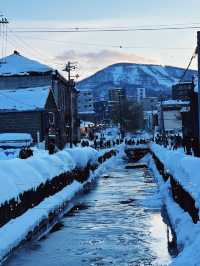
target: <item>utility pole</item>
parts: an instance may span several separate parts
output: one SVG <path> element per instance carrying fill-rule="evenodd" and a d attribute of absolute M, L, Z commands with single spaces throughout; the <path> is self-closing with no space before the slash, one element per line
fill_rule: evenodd
<path fill-rule="evenodd" d="M 1 47 L 1 55 L 2 59 L 0 63 L 0 64 L 5 63 L 6 63 L 4 59 L 4 62 L 3 59 L 6 55 L 7 45 L 7 26 L 9 22 L 6 17 L 4 17 L 1 13 L 0 18 L 0 31 Z"/>
<path fill-rule="evenodd" d="M 161 129 L 161 133 L 163 137 L 165 133 L 164 119 L 163 108 L 163 98 L 161 94 L 160 99 L 160 117 Z"/>
<path fill-rule="evenodd" d="M 74 147 L 73 146 L 73 138 L 74 128 L 73 123 L 74 125 L 73 116 L 73 107 L 74 109 L 73 102 L 73 90 L 75 86 L 74 78 L 73 80 L 72 78 L 76 77 L 76 78 L 80 77 L 78 75 L 74 76 L 71 76 L 71 72 L 76 70 L 77 66 L 77 64 L 78 63 L 74 62 L 73 63 L 69 61 L 66 66 L 64 70 L 65 71 L 68 73 L 68 78 L 69 94 L 70 98 L 69 103 L 69 134 L 70 148 Z"/>
<path fill-rule="evenodd" d="M 198 31 L 197 34 L 197 46 L 198 62 L 198 140 L 200 144 L 200 31 Z"/>

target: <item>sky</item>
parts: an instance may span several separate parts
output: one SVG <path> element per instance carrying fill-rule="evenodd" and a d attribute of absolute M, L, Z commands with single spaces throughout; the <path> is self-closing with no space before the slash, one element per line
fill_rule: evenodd
<path fill-rule="evenodd" d="M 36 59 L 61 70 L 68 61 L 76 61 L 78 66 L 76 71 L 82 79 L 111 64 L 120 62 L 147 63 L 186 67 L 191 57 L 196 46 L 196 33 L 198 29 L 167 30 L 147 31 L 99 32 L 61 32 L 57 33 L 53 32 L 18 32 L 25 29 L 57 30 L 71 28 L 116 28 L 116 27 L 133 29 L 143 27 L 148 28 L 163 27 L 163 25 L 176 26 L 180 27 L 185 26 L 199 26 L 200 30 L 200 19 L 199 15 L 200 5 L 200 0 L 106 0 L 78 0 L 74 1 L 64 0 L 0 0 L 0 12 L 9 19 L 7 47 L 6 53 L 10 54 L 14 49 L 19 51 L 23 55 Z M 197 68 L 195 60 L 191 68 Z"/>

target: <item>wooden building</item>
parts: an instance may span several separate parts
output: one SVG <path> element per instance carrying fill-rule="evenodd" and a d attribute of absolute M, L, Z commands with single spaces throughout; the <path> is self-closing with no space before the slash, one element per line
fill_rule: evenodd
<path fill-rule="evenodd" d="M 2 90 L 0 93 L 0 133 L 29 133 L 32 137 L 34 143 L 40 142 L 45 140 L 49 137 L 54 138 L 57 145 L 60 146 L 59 127 L 60 120 L 58 113 L 58 109 L 52 92 L 49 87 L 36 87 L 34 88 L 29 88 L 23 89 L 19 88 L 15 90 Z"/>
<path fill-rule="evenodd" d="M 69 129 L 72 121 L 73 135 L 73 140 L 77 141 L 79 134 L 79 123 L 77 109 L 77 92 L 74 83 L 73 84 L 67 80 L 57 71 L 48 66 L 20 55 L 16 50 L 12 55 L 8 56 L 3 59 L 4 64 L 3 62 L 0 66 L 0 90 L 16 90 L 24 88 L 36 88 L 44 86 L 50 86 L 57 105 L 59 121 L 58 128 L 60 143 L 59 147 L 62 148 L 69 141 L 70 133 Z M 73 116 L 71 120 L 71 112 Z M 1 129 L 1 123 L 0 126 Z"/>

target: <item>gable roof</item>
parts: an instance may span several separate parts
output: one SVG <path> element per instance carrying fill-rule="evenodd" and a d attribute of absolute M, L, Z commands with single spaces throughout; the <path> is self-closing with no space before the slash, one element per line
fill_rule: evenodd
<path fill-rule="evenodd" d="M 14 53 L 8 56 L 1 59 L 0 60 L 0 76 L 4 76 L 23 75 L 27 75 L 31 73 L 43 73 L 48 72 L 53 70 L 53 69 L 46 65 L 40 63 L 34 60 L 28 58 L 21 55 L 16 51 L 14 51 Z"/>
<path fill-rule="evenodd" d="M 13 90 L 0 90 L 0 111 L 8 112 L 15 111 L 25 111 L 42 110 L 44 109 L 49 95 L 51 90 L 48 86 L 44 86 L 46 87 L 39 87 L 20 89 L 20 88 Z"/>

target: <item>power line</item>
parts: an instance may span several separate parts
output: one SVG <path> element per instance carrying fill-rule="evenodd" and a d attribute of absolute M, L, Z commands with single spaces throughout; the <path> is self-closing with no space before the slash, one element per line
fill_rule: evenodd
<path fill-rule="evenodd" d="M 189 62 L 187 67 L 184 72 L 179 81 L 180 84 L 183 80 L 191 65 L 193 60 L 194 60 L 198 52 L 197 50 L 197 46 Z"/>
<path fill-rule="evenodd" d="M 47 58 L 46 54 L 44 57 L 44 54 L 41 50 L 41 53 L 37 47 L 37 50 L 34 46 L 34 48 L 29 44 L 20 36 L 20 37 L 16 34 L 9 28 L 9 33 L 13 33 L 11 34 L 13 35 L 9 34 L 9 36 L 13 37 L 13 36 L 21 43 L 22 43 L 23 46 L 28 48 L 28 49 L 33 51 L 34 54 L 38 56 L 38 55 L 43 58 L 45 57 Z M 51 60 L 54 58 L 49 59 Z M 48 58 L 50 58 L 49 56 Z"/>
<path fill-rule="evenodd" d="M 18 30 L 14 30 L 14 32 L 21 33 L 81 33 L 100 32 L 123 32 L 150 31 L 162 31 L 171 30 L 175 31 L 186 30 L 191 30 L 200 29 L 200 26 L 194 26 L 190 25 L 188 26 L 180 26 L 160 27 L 156 27 L 132 28 L 82 28 L 76 27 L 78 28 L 60 29 L 50 29 L 46 30 L 40 29 L 34 29 Z"/>
<path fill-rule="evenodd" d="M 44 38 L 37 37 L 31 36 L 24 36 L 22 37 L 29 38 L 35 40 L 39 40 L 44 41 L 57 43 L 64 44 L 69 44 L 85 46 L 103 47 L 116 48 L 123 49 L 147 49 L 172 50 L 193 50 L 193 47 L 169 47 L 145 46 L 134 46 L 130 45 L 130 46 L 120 44 L 118 45 L 114 44 L 98 43 L 92 43 L 78 42 L 68 41 L 56 40 Z"/>
<path fill-rule="evenodd" d="M 108 27 L 111 29 L 120 29 L 124 28 L 125 29 L 130 27 L 134 28 L 141 28 L 158 27 L 162 27 L 187 26 L 200 25 L 200 22 L 193 22 L 189 23 L 182 23 L 164 24 L 160 24 L 136 25 L 134 27 L 129 25 L 130 26 L 114 26 Z M 74 27 L 55 27 L 53 28 L 52 26 L 46 27 L 29 27 L 25 26 L 27 27 L 15 27 L 12 29 L 18 30 L 22 29 L 26 30 L 31 29 L 41 29 L 45 30 L 52 29 L 70 30 L 81 29 L 98 29 L 105 28 L 105 26 L 91 27 L 92 26 L 82 27 L 78 26 Z"/>

